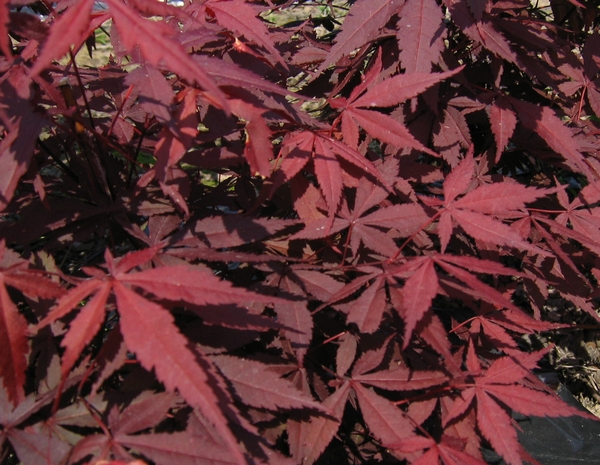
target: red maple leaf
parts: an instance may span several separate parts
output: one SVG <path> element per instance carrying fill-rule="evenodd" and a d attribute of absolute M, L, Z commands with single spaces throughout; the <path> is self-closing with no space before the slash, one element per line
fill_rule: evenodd
<path fill-rule="evenodd" d="M 522 216 L 525 212 L 526 204 L 534 201 L 554 191 L 546 189 L 538 189 L 510 182 L 487 184 L 482 185 L 467 193 L 456 201 L 457 196 L 464 193 L 470 186 L 475 166 L 471 151 L 462 162 L 450 173 L 444 183 L 444 200 L 421 197 L 425 204 L 445 207 L 439 213 L 440 218 L 438 227 L 442 252 L 446 250 L 455 224 L 459 225 L 471 236 L 484 242 L 508 246 L 530 251 L 542 255 L 547 253 L 527 242 L 519 233 L 502 222 L 501 219 Z"/>
<path fill-rule="evenodd" d="M 175 301 L 183 301 L 198 305 L 278 300 L 261 296 L 242 289 L 237 289 L 209 273 L 186 266 L 177 266 L 158 268 L 132 273 L 132 269 L 149 261 L 157 252 L 157 247 L 131 253 L 116 262 L 108 250 L 105 255 L 109 275 L 97 269 L 85 269 L 93 278 L 82 282 L 60 299 L 57 305 L 38 325 L 44 326 L 68 314 L 82 301 L 90 298 L 78 312 L 62 342 L 65 351 L 62 358 L 63 376 L 67 373 L 76 362 L 81 352 L 100 328 L 104 319 L 107 300 L 110 294 L 114 294 L 120 318 L 120 329 L 128 349 L 135 354 L 142 365 L 149 370 L 154 369 L 158 378 L 171 390 L 177 389 L 184 399 L 191 405 L 198 408 L 214 424 L 216 429 L 229 446 L 238 463 L 244 463 L 237 441 L 227 426 L 227 420 L 217 406 L 217 398 L 206 371 L 197 362 L 197 355 L 188 348 L 188 342 L 174 324 L 173 316 L 162 306 L 131 290 L 131 286 L 138 287 L 160 298 Z"/>
<path fill-rule="evenodd" d="M 344 184 L 339 158 L 350 163 L 366 173 L 371 175 L 376 179 L 380 177 L 376 168 L 357 151 L 330 137 L 311 131 L 302 131 L 285 138 L 282 144 L 283 158 L 275 179 L 271 193 L 284 182 L 293 178 L 312 160 L 316 176 L 328 209 L 328 218 L 332 221 L 341 201 L 343 184 Z"/>
<path fill-rule="evenodd" d="M 485 368 L 481 366 L 472 344 L 470 344 L 467 354 L 467 365 L 472 381 L 460 385 L 461 397 L 456 399 L 444 422 L 446 426 L 476 403 L 477 423 L 480 431 L 498 453 L 511 465 L 521 465 L 523 459 L 529 460 L 529 456 L 518 442 L 516 430 L 509 414 L 510 410 L 529 416 L 546 416 L 553 417 L 577 415 L 592 418 L 593 416 L 566 404 L 555 395 L 550 395 L 547 391 L 537 390 L 524 382 L 530 372 L 510 357 L 500 357 Z"/>
<path fill-rule="evenodd" d="M 388 107 L 396 105 L 416 96 L 435 84 L 460 72 L 462 67 L 455 70 L 442 73 L 422 73 L 400 74 L 376 84 L 363 94 L 369 81 L 368 76 L 362 85 L 355 88 L 347 100 L 342 98 L 332 101 L 332 106 L 341 109 L 342 127 L 345 139 L 349 139 L 355 143 L 358 126 L 362 127 L 365 131 L 375 138 L 398 148 L 409 147 L 419 150 L 434 156 L 438 155 L 426 147 L 415 138 L 402 123 L 393 118 L 378 111 L 368 110 L 363 108 Z M 374 65 L 373 74 L 377 71 L 380 61 Z"/>

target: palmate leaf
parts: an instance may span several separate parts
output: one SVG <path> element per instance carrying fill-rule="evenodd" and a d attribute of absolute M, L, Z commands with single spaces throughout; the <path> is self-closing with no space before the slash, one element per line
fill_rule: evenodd
<path fill-rule="evenodd" d="M 451 71 L 443 73 L 423 73 L 401 74 L 376 84 L 363 95 L 361 95 L 369 82 L 367 77 L 363 83 L 354 90 L 347 102 L 336 104 L 337 107 L 343 107 L 342 114 L 342 128 L 345 140 L 349 140 L 352 146 L 356 145 L 358 130 L 358 125 L 372 136 L 397 148 L 410 147 L 437 157 L 437 154 L 426 147 L 413 136 L 403 124 L 391 117 L 377 111 L 367 110 L 363 107 L 387 107 L 394 106 L 418 95 L 435 84 L 461 71 L 462 67 Z"/>
<path fill-rule="evenodd" d="M 236 439 L 227 425 L 227 419 L 218 406 L 219 400 L 210 384 L 206 371 L 198 362 L 196 355 L 188 347 L 188 341 L 178 330 L 170 313 L 161 306 L 145 299 L 117 281 L 113 285 L 120 316 L 121 331 L 128 348 L 135 353 L 141 364 L 148 370 L 154 369 L 158 378 L 170 391 L 177 389 L 180 394 L 191 406 L 199 408 L 202 413 L 228 445 L 231 453 L 239 465 L 246 463 Z"/>
<path fill-rule="evenodd" d="M 545 251 L 529 243 L 516 230 L 494 217 L 515 217 L 524 216 L 526 209 L 526 204 L 553 193 L 553 189 L 538 189 L 511 182 L 484 184 L 467 193 L 462 198 L 455 198 L 470 187 L 475 164 L 470 151 L 465 158 L 459 163 L 449 175 L 444 186 L 445 198 L 443 203 L 446 207 L 440 214 L 438 233 L 440 237 L 442 253 L 446 250 L 454 226 L 452 220 L 462 227 L 467 234 L 483 242 L 508 246 L 530 251 L 542 255 L 548 255 Z M 426 203 L 436 206 L 440 203 L 423 198 Z"/>
<path fill-rule="evenodd" d="M 496 30 L 488 15 L 483 12 L 480 18 L 475 18 L 467 1 L 453 0 L 444 0 L 453 20 L 469 38 L 473 40 L 497 56 L 510 62 L 527 69 L 516 53 L 512 50 L 508 41 L 500 32 Z"/>
<path fill-rule="evenodd" d="M 160 464 L 286 464 L 394 460 L 417 465 L 481 465 L 483 440 L 515 463 L 528 461 L 516 438 L 511 411 L 540 416 L 551 410 L 570 415 L 531 373 L 537 362 L 520 348 L 518 336 L 567 326 L 542 321 L 544 304 L 558 296 L 595 316 L 600 246 L 599 130 L 600 34 L 586 34 L 574 21 L 588 14 L 579 8 L 563 23 L 521 0 L 360 0 L 319 3 L 289 0 L 200 0 L 182 5 L 156 0 L 111 0 L 93 7 L 88 0 L 61 0 L 57 3 L 0 0 L 0 235 L 29 262 L 0 264 L 0 358 L 9 362 L 0 366 L 0 457 L 14 452 L 22 463 L 140 460 Z M 100 68 L 53 61 L 111 18 L 110 39 L 116 58 Z M 100 199 L 89 187 L 88 155 L 104 164 L 111 196 Z M 104 267 L 91 268 L 103 243 L 123 251 L 153 245 L 115 260 L 107 253 Z M 48 292 L 44 273 L 30 267 L 41 267 L 70 284 L 64 294 Z M 58 86 L 64 76 L 71 82 L 75 102 L 67 106 Z M 289 14 L 311 10 L 308 20 L 291 21 Z M 106 39 L 98 30 L 86 42 L 91 55 L 93 38 Z M 83 132 L 71 124 L 75 116 L 88 126 Z M 30 329 L 36 318 L 49 327 Z M 64 276 L 65 269 L 90 276 Z"/>
<path fill-rule="evenodd" d="M 41 410 L 53 402 L 61 392 L 57 387 L 50 389 L 45 392 L 32 392 L 24 400 L 14 407 L 8 399 L 6 391 L 0 386 L 0 422 L 3 432 L 3 444 L 7 438 L 17 454 L 20 463 L 39 463 L 57 465 L 64 463 L 65 457 L 69 453 L 71 446 L 62 435 L 56 433 L 60 428 L 56 426 L 51 426 L 38 421 Z M 65 380 L 60 389 L 68 389 L 80 383 L 83 377 L 81 373 L 74 374 Z M 29 421 L 31 425 L 26 428 L 21 428 L 24 421 Z M 57 415 L 57 423 L 61 421 L 62 410 Z"/>
<path fill-rule="evenodd" d="M 47 431 L 27 431 L 16 429 L 12 429 L 7 435 L 9 440 L 21 462 L 24 463 L 36 463 L 52 465 L 58 465 L 64 462 L 70 449 L 70 445 L 57 435 L 51 434 Z"/>
<path fill-rule="evenodd" d="M 525 276 L 517 271 L 491 261 L 478 259 L 474 257 L 463 257 L 446 254 L 436 254 L 429 257 L 417 257 L 400 266 L 388 271 L 389 275 L 401 278 L 407 278 L 401 288 L 394 282 L 390 283 L 390 292 L 396 293 L 400 296 L 396 308 L 405 323 L 404 338 L 404 347 L 408 345 L 413 331 L 419 322 L 423 320 L 431 307 L 433 300 L 440 291 L 439 277 L 434 266 L 436 264 L 452 276 L 462 281 L 470 288 L 468 292 L 492 303 L 498 307 L 508 308 L 517 312 L 522 313 L 512 302 L 495 289 L 490 287 L 478 279 L 473 273 L 491 273 L 512 276 Z"/>
<path fill-rule="evenodd" d="M 474 378 L 474 384 L 462 390 L 460 399 L 456 400 L 451 412 L 445 421 L 451 422 L 467 410 L 472 403 L 476 401 L 477 421 L 479 429 L 492 446 L 504 459 L 509 465 L 521 465 L 524 460 L 529 460 L 529 456 L 519 444 L 514 424 L 505 406 L 524 415 L 546 416 L 555 417 L 576 415 L 594 419 L 593 415 L 568 405 L 555 396 L 523 385 L 524 378 L 529 376 L 529 371 L 521 366 L 512 357 L 502 357 L 494 361 L 487 370 L 482 369 L 471 344 L 467 356 L 467 365 Z"/>
<path fill-rule="evenodd" d="M 169 37 L 176 32 L 164 23 L 150 21 L 144 18 L 136 11 L 119 0 L 108 0 L 107 4 L 115 25 L 125 46 L 129 50 L 139 47 L 144 59 L 152 65 L 164 64 L 183 78 L 199 85 L 206 91 L 210 93 L 209 101 L 223 108 L 228 108 L 226 97 L 202 67 L 191 58 L 184 50 L 181 45 Z M 141 36 L 146 37 L 144 41 L 137 40 Z"/>
<path fill-rule="evenodd" d="M 154 369 L 158 378 L 171 391 L 177 390 L 190 405 L 198 408 L 226 443 L 235 463 L 246 463 L 237 441 L 229 429 L 226 418 L 218 406 L 218 399 L 205 368 L 202 363 L 209 364 L 208 360 L 202 362 L 188 346 L 188 342 L 175 325 L 173 317 L 166 309 L 131 290 L 126 284 L 140 287 L 162 298 L 177 301 L 186 301 L 197 305 L 248 302 L 263 299 L 258 295 L 242 289 L 238 289 L 206 272 L 186 266 L 175 266 L 130 273 L 132 269 L 149 261 L 160 248 L 156 246 L 151 248 L 131 253 L 116 262 L 108 250 L 105 256 L 110 277 L 97 270 L 87 270 L 94 278 L 84 281 L 60 299 L 58 305 L 40 323 L 40 327 L 64 316 L 91 294 L 95 294 L 79 312 L 62 343 L 67 349 L 63 357 L 63 373 L 69 370 L 77 359 L 81 350 L 97 332 L 102 322 L 106 302 L 111 291 L 115 296 L 120 319 L 120 331 L 129 350 L 135 354 L 142 365 L 148 370 Z M 268 297 L 268 301 L 279 300 Z"/>
<path fill-rule="evenodd" d="M 372 163 L 354 149 L 343 143 L 325 135 L 309 131 L 305 131 L 294 134 L 282 142 L 282 151 L 284 151 L 285 157 L 276 173 L 279 177 L 275 179 L 273 191 L 284 182 L 296 176 L 308 162 L 312 159 L 321 191 L 328 207 L 328 217 L 330 222 L 334 220 L 334 216 L 340 204 L 343 185 L 342 169 L 338 158 L 345 160 L 376 179 L 381 179 L 379 173 Z M 323 230 L 330 230 L 331 224 Z"/>
<path fill-rule="evenodd" d="M 155 393 L 149 391 L 145 391 L 138 396 L 117 416 L 113 416 L 109 417 L 109 425 L 114 436 L 134 433 L 151 428 L 163 420 L 174 403 L 177 398 L 174 394 L 169 392 Z"/>
<path fill-rule="evenodd" d="M 154 116 L 160 122 L 167 125 L 171 123 L 172 116 L 170 111 L 175 95 L 165 76 L 153 65 L 146 63 L 135 69 L 126 76 L 126 84 L 135 86 L 140 92 L 138 99 L 139 105 L 149 114 Z"/>
<path fill-rule="evenodd" d="M 489 215 L 509 214 L 516 211 L 525 209 L 525 205 L 554 192 L 554 189 L 539 189 L 532 187 L 527 187 L 520 184 L 507 181 L 503 183 L 485 184 L 478 187 L 455 202 L 456 197 L 465 192 L 470 185 L 476 167 L 470 152 L 449 175 L 444 183 L 445 205 L 449 207 L 463 208 Z"/>
<path fill-rule="evenodd" d="M 112 448 L 116 456 L 126 456 L 125 448 L 133 449 L 158 465 L 167 465 L 175 462 L 187 465 L 206 464 L 230 464 L 237 463 L 225 444 L 215 439 L 214 435 L 201 426 L 197 411 L 193 411 L 188 419 L 188 424 L 185 431 L 170 433 L 149 432 L 144 434 L 133 433 L 150 429 L 165 419 L 169 414 L 170 408 L 177 406 L 177 396 L 168 392 L 156 393 L 144 391 L 134 399 L 123 411 L 119 412 L 117 407 L 113 407 L 108 417 L 108 425 L 110 432 L 110 437 L 98 435 L 86 444 L 86 438 L 78 443 L 73 452 L 74 460 L 79 454 L 84 455 L 94 449 L 105 449 Z"/>
<path fill-rule="evenodd" d="M 555 221 L 566 227 L 569 223 L 575 231 L 584 235 L 592 242 L 597 243 L 600 247 L 600 218 L 598 206 L 594 208 L 587 206 L 596 203 L 599 197 L 598 182 L 587 185 L 574 200 L 570 202 L 566 193 L 564 190 L 557 190 L 557 196 L 559 201 L 565 212 L 560 214 L 556 217 Z"/>
<path fill-rule="evenodd" d="M 524 274 L 491 261 L 478 259 L 474 257 L 463 257 L 446 254 L 436 254 L 429 257 L 417 257 L 403 265 L 389 271 L 388 275 L 403 278 L 409 277 L 401 288 L 395 281 L 390 283 L 389 291 L 401 317 L 405 321 L 406 327 L 413 328 L 428 315 L 428 311 L 433 299 L 439 292 L 440 284 L 458 286 L 454 283 L 451 283 L 443 273 L 438 274 L 433 265 L 434 263 L 450 275 L 464 283 L 467 287 L 460 287 L 461 291 L 490 303 L 496 308 L 508 309 L 494 317 L 500 320 L 493 322 L 513 331 L 526 332 L 541 330 L 550 328 L 549 324 L 537 321 L 528 316 L 505 296 L 501 292 L 478 279 L 475 273 L 490 273 L 511 276 L 525 276 Z M 439 328 L 437 336 L 432 335 L 432 338 L 445 334 L 444 330 Z M 409 331 L 404 337 L 411 336 Z M 421 329 L 421 336 L 426 337 Z M 397 294 L 400 298 L 394 298 Z M 408 344 L 405 338 L 404 344 Z"/>
<path fill-rule="evenodd" d="M 322 218 L 307 222 L 305 228 L 291 237 L 296 238 L 314 239 L 328 236 L 349 228 L 351 250 L 356 254 L 361 243 L 366 247 L 384 256 L 391 257 L 396 253 L 398 249 L 391 235 L 384 232 L 388 229 L 394 236 L 407 237 L 418 231 L 428 222 L 429 218 L 423 209 L 417 204 L 409 203 L 381 208 L 367 215 L 359 216 L 365 209 L 363 205 L 350 211 L 345 201 L 329 229 L 327 229 L 328 219 Z"/>

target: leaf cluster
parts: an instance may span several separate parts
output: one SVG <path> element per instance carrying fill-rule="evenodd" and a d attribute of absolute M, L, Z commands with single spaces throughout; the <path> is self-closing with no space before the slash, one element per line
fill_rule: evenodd
<path fill-rule="evenodd" d="M 418 465 L 485 464 L 482 449 L 493 448 L 508 464 L 537 463 L 519 443 L 513 414 L 555 417 L 586 414 L 565 404 L 534 374 L 550 349 L 530 344 L 537 335 L 574 330 L 567 322 L 549 318 L 545 302 L 559 296 L 578 310 L 580 321 L 597 326 L 600 270 L 600 36 L 594 2 L 551 2 L 546 8 L 521 0 L 358 0 L 354 1 L 186 0 L 179 5 L 152 0 L 58 1 L 7 0 L 0 3 L 0 454 L 4 463 L 82 464 L 86 463 L 225 464 L 402 463 Z M 106 66 L 82 67 L 76 56 L 85 49 L 93 56 L 99 35 L 112 45 Z"/>

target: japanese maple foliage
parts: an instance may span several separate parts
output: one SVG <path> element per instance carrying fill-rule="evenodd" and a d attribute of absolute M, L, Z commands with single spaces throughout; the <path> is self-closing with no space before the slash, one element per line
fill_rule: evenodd
<path fill-rule="evenodd" d="M 189 0 L 175 3 L 152 0 L 60 1 L 4 0 L 0 2 L 0 452 L 3 463 L 60 464 L 111 463 L 199 464 L 400 463 L 423 465 L 483 464 L 483 449 L 493 449 L 510 465 L 536 462 L 520 444 L 512 413 L 539 416 L 591 415 L 563 403 L 534 373 L 552 348 L 540 346 L 557 332 L 573 330 L 567 318 L 547 318 L 548 297 L 562 297 L 588 325 L 599 325 L 600 235 L 600 36 L 595 6 L 590 1 L 538 7 L 522 0 L 357 0 L 353 1 Z M 76 55 L 96 55 L 100 41 L 111 50 L 107 65 L 84 67 Z"/>

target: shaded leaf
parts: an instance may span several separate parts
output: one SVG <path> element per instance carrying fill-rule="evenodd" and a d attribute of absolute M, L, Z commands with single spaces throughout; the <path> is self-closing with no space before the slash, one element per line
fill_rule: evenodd
<path fill-rule="evenodd" d="M 191 405 L 198 408 L 228 445 L 236 463 L 241 465 L 245 462 L 237 441 L 228 427 L 226 418 L 218 406 L 218 398 L 210 386 L 208 377 L 205 371 L 198 363 L 196 356 L 188 347 L 188 342 L 175 326 L 172 315 L 162 307 L 145 299 L 127 288 L 119 282 L 114 282 L 113 287 L 119 309 L 121 329 L 125 341 L 129 349 L 136 354 L 141 364 L 148 370 L 154 369 L 158 378 L 170 391 L 177 389 L 182 397 Z"/>
<path fill-rule="evenodd" d="M 173 433 L 157 433 L 138 435 L 118 435 L 114 438 L 118 443 L 138 451 L 155 463 L 161 465 L 176 463 L 183 465 L 228 465 L 237 463 L 224 446 L 213 441 L 208 437 L 193 436 L 187 432 L 177 432 Z"/>
<path fill-rule="evenodd" d="M 211 94 L 212 101 L 224 108 L 228 108 L 225 95 L 217 86 L 202 68 L 188 55 L 178 43 L 169 37 L 173 32 L 171 28 L 166 28 L 164 23 L 159 23 L 146 20 L 133 9 L 127 6 L 119 0 L 108 0 L 108 5 L 114 22 L 126 48 L 130 50 L 139 47 L 145 59 L 151 64 L 157 66 L 162 62 L 169 66 L 171 70 L 192 82 L 196 82 L 205 90 Z M 137 41 L 140 34 L 147 38 L 143 41 Z"/>
<path fill-rule="evenodd" d="M 365 0 L 354 3 L 344 21 L 344 26 L 342 31 L 336 38 L 336 42 L 319 68 L 319 72 L 323 71 L 332 64 L 336 63 L 340 58 L 351 53 L 351 52 L 374 39 L 378 33 L 385 25 L 391 16 L 401 3 L 396 0 Z"/>
<path fill-rule="evenodd" d="M 584 158 L 578 148 L 578 145 L 570 129 L 566 127 L 550 108 L 538 106 L 527 102 L 511 98 L 510 103 L 515 109 L 521 123 L 526 127 L 534 131 L 556 152 L 563 156 L 568 166 L 587 175 L 591 179 L 595 178 L 586 163 Z"/>
<path fill-rule="evenodd" d="M 281 378 L 265 364 L 253 360 L 227 356 L 218 356 L 213 358 L 221 370 L 232 383 L 237 393 L 244 402 L 251 406 L 276 410 L 281 408 L 286 409 L 294 409 L 307 408 L 322 412 L 327 410 L 305 394 L 294 387 L 292 383 L 285 378 Z"/>
<path fill-rule="evenodd" d="M 352 386 L 357 396 L 358 402 L 365 420 L 372 433 L 381 440 L 384 445 L 390 445 L 395 444 L 408 437 L 413 435 L 413 427 L 409 419 L 404 416 L 403 412 L 389 401 L 363 386 L 359 383 L 353 382 Z"/>
<path fill-rule="evenodd" d="M 120 280 L 125 283 L 138 286 L 162 298 L 178 301 L 183 300 L 197 305 L 250 302 L 254 301 L 271 302 L 280 300 L 274 297 L 261 296 L 241 288 L 235 288 L 229 282 L 221 280 L 206 271 L 184 265 L 156 268 L 120 276 Z"/>
<path fill-rule="evenodd" d="M 45 43 L 41 53 L 35 63 L 30 72 L 32 76 L 37 75 L 51 63 L 53 59 L 59 59 L 69 51 L 72 45 L 79 45 L 86 37 L 89 30 L 93 0 L 79 0 L 70 6 L 55 22 Z"/>
<path fill-rule="evenodd" d="M 332 412 L 334 418 L 323 416 L 312 417 L 308 422 L 304 422 L 288 424 L 290 439 L 290 447 L 293 457 L 298 461 L 310 465 L 316 461 L 334 437 L 339 427 L 350 390 L 350 383 L 346 382 L 330 396 L 323 401 L 322 406 Z"/>
<path fill-rule="evenodd" d="M 252 7 L 243 0 L 219 1 L 206 2 L 205 6 L 216 18 L 219 23 L 225 27 L 239 34 L 261 46 L 268 51 L 272 62 L 276 62 L 281 64 L 287 68 L 286 64 L 277 50 L 267 29 L 264 22 L 258 19 L 256 13 Z"/>

